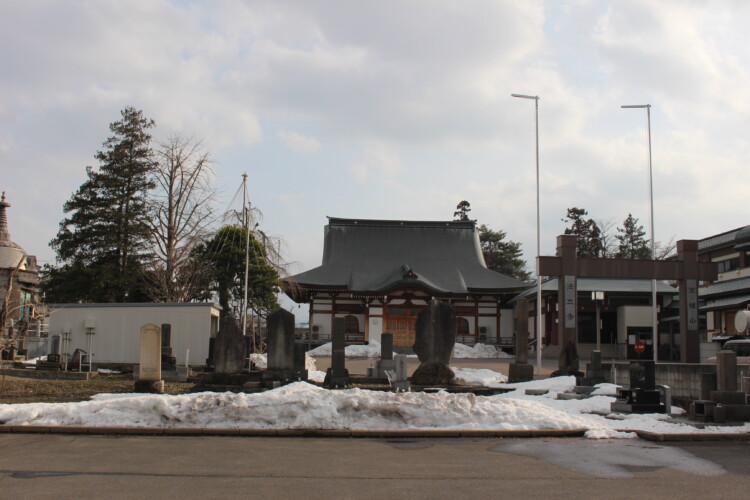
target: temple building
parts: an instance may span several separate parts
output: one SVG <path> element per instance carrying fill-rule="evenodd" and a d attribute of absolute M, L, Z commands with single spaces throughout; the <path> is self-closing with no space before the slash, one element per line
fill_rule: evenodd
<path fill-rule="evenodd" d="M 4 347 L 11 345 L 18 348 L 22 347 L 24 337 L 28 335 L 39 336 L 43 323 L 39 309 L 38 268 L 36 257 L 27 254 L 22 247 L 11 240 L 8 224 L 7 209 L 12 205 L 6 201 L 4 191 L 0 200 L 0 335 L 7 340 L 18 339 L 18 341 L 4 342 Z M 6 348 L 3 353 L 6 358 L 9 352 Z"/>
<path fill-rule="evenodd" d="M 413 346 L 417 314 L 434 298 L 451 303 L 457 311 L 457 341 L 464 343 L 510 343 L 513 336 L 513 311 L 509 301 L 529 284 L 488 269 L 483 258 L 476 221 L 416 221 L 329 218 L 325 227 L 322 266 L 282 279 L 283 290 L 296 302 L 309 304 L 309 326 L 312 339 L 330 339 L 333 318 L 346 318 L 347 342 L 379 341 L 383 332 L 393 332 L 395 346 Z"/>

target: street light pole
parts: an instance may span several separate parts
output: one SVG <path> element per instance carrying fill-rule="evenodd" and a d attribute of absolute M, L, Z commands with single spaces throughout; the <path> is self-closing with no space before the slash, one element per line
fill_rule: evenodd
<path fill-rule="evenodd" d="M 531 99 L 535 101 L 535 131 L 536 153 L 536 215 L 537 245 L 536 259 L 537 281 L 536 318 L 536 342 L 537 364 L 537 373 L 541 376 L 542 368 L 542 325 L 541 327 L 542 315 L 541 311 L 542 305 L 542 280 L 539 267 L 540 249 L 540 209 L 539 154 L 539 131 L 538 122 L 539 96 L 534 96 L 519 94 L 511 94 L 512 97 L 527 99 Z"/>
<path fill-rule="evenodd" d="M 656 260 L 654 230 L 653 185 L 652 162 L 651 136 L 650 117 L 650 104 L 644 105 L 622 105 L 621 108 L 628 109 L 626 108 L 646 109 L 647 123 L 648 166 L 649 180 L 650 214 L 651 259 Z M 658 352 L 659 336 L 657 326 L 657 303 L 656 280 L 652 279 L 651 285 L 652 305 L 652 336 L 653 358 L 655 362 L 658 360 Z"/>

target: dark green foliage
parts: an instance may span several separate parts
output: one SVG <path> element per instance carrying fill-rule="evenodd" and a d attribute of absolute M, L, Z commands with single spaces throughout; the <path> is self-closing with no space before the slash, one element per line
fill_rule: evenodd
<path fill-rule="evenodd" d="M 634 217 L 629 213 L 627 218 L 624 220 L 622 228 L 618 227 L 616 238 L 619 243 L 618 250 L 616 254 L 616 258 L 633 259 L 650 259 L 652 255 L 649 244 L 649 240 L 645 239 L 646 234 L 642 226 L 638 224 L 638 219 Z"/>
<path fill-rule="evenodd" d="M 247 229 L 236 226 L 224 226 L 209 240 L 195 248 L 194 256 L 206 273 L 202 289 L 203 298 L 209 298 L 214 292 L 218 295 L 223 315 L 230 315 L 237 312 L 243 298 Z M 267 263 L 265 249 L 261 243 L 251 237 L 249 255 L 248 288 L 248 307 L 259 313 L 279 308 L 276 296 L 279 290 L 279 277 L 277 271 Z"/>
<path fill-rule="evenodd" d="M 471 210 L 469 201 L 463 200 L 456 206 L 456 210 L 454 213 L 454 220 L 466 221 L 470 220 L 468 214 Z"/>
<path fill-rule="evenodd" d="M 563 222 L 570 223 L 569 227 L 565 229 L 564 234 L 577 236 L 578 240 L 577 244 L 579 257 L 589 257 L 600 258 L 605 256 L 605 249 L 603 241 L 603 235 L 597 223 L 591 218 L 585 218 L 589 214 L 585 209 L 575 207 L 567 209 L 567 215 Z"/>
<path fill-rule="evenodd" d="M 505 241 L 506 233 L 503 231 L 493 231 L 483 224 L 479 226 L 479 234 L 482 251 L 487 267 L 492 270 L 523 281 L 528 281 L 530 278 L 530 273 L 526 271 L 526 263 L 522 258 L 521 244 L 513 241 Z"/>
<path fill-rule="evenodd" d="M 148 247 L 149 234 L 146 199 L 147 193 L 154 185 L 148 178 L 154 166 L 150 146 L 151 137 L 148 132 L 155 122 L 144 117 L 141 111 L 128 107 L 121 111 L 121 119 L 109 125 L 113 135 L 104 142 L 103 149 L 95 155 L 100 164 L 98 169 L 86 167 L 87 179 L 63 206 L 67 216 L 60 224 L 60 230 L 50 244 L 56 250 L 59 267 L 49 270 L 42 283 L 50 301 L 54 297 L 60 301 L 73 302 L 118 302 L 143 300 L 143 264 Z"/>

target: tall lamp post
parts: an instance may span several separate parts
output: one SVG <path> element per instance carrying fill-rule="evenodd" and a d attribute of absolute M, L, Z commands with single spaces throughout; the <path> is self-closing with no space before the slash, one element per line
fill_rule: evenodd
<path fill-rule="evenodd" d="M 539 178 L 539 131 L 538 122 L 539 96 L 534 96 L 519 94 L 511 94 L 512 97 L 535 100 L 535 131 L 536 153 L 536 219 L 537 241 L 537 262 L 536 262 L 537 276 L 536 322 L 535 320 L 536 332 L 537 372 L 540 375 L 542 371 L 542 340 L 541 336 L 542 330 L 541 324 L 542 292 L 542 280 L 539 267 L 540 247 L 540 201 Z"/>
<path fill-rule="evenodd" d="M 626 109 L 630 108 L 641 109 L 646 109 L 647 125 L 648 165 L 649 181 L 650 214 L 651 257 L 654 261 L 656 257 L 655 250 L 654 225 L 653 192 L 652 157 L 651 144 L 650 110 L 651 104 L 644 104 L 642 105 L 623 105 L 620 107 Z M 658 340 L 659 338 L 657 322 L 657 303 L 656 280 L 652 279 L 651 285 L 652 305 L 652 335 L 653 359 L 656 363 L 658 359 Z"/>

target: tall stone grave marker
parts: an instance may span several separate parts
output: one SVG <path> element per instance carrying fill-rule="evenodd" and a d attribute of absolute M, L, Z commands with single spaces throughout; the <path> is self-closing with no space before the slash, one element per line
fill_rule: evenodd
<path fill-rule="evenodd" d="M 214 372 L 218 374 L 227 375 L 240 374 L 244 367 L 245 347 L 245 341 L 240 328 L 236 320 L 231 317 L 226 317 L 221 319 L 220 328 L 215 338 L 213 355 L 214 359 Z"/>
<path fill-rule="evenodd" d="M 295 362 L 295 349 L 294 334 L 295 318 L 292 313 L 284 309 L 278 309 L 269 315 L 267 321 L 268 328 L 267 345 L 267 368 L 263 375 L 264 380 L 272 380 L 284 383 L 294 380 Z"/>
<path fill-rule="evenodd" d="M 448 365 L 455 344 L 456 334 L 456 317 L 454 307 L 434 299 L 417 317 L 415 343 L 413 347 L 421 363 L 411 378 L 411 384 L 416 385 L 448 385 L 456 376 Z"/>
<path fill-rule="evenodd" d="M 377 377 L 386 377 L 386 371 L 391 371 L 395 369 L 393 354 L 393 334 L 385 332 L 381 336 L 381 358 L 377 364 Z"/>
<path fill-rule="evenodd" d="M 516 302 L 515 311 L 515 362 L 509 365 L 509 382 L 512 383 L 528 381 L 533 379 L 533 365 L 528 364 L 528 340 L 529 336 L 528 331 L 528 299 L 520 299 Z"/>
<path fill-rule="evenodd" d="M 141 327 L 140 332 L 140 360 L 138 380 L 135 383 L 135 392 L 164 393 L 164 382 L 161 375 L 161 329 L 157 324 L 150 323 Z"/>
<path fill-rule="evenodd" d="M 349 376 L 348 371 L 345 367 L 345 338 L 346 322 L 345 318 L 333 318 L 332 353 L 331 368 L 327 369 L 327 374 L 324 383 L 330 387 L 334 388 L 339 387 L 345 387 L 349 382 Z"/>

